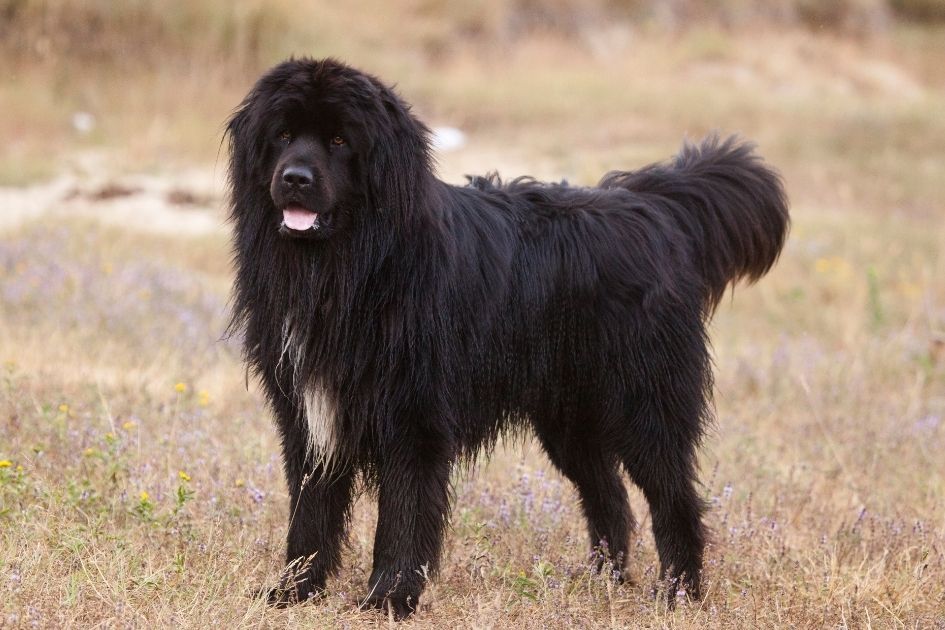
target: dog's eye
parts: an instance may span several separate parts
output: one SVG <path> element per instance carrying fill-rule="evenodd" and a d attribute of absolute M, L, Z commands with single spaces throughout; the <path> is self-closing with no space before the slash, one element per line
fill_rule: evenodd
<path fill-rule="evenodd" d="M 292 136 L 291 132 L 287 130 L 283 130 L 280 134 L 280 140 L 284 142 L 289 142 L 292 140 Z"/>
<path fill-rule="evenodd" d="M 337 135 L 332 138 L 330 142 L 332 146 L 341 146 L 345 144 L 346 143 L 344 139 L 340 136 L 337 136 Z"/>

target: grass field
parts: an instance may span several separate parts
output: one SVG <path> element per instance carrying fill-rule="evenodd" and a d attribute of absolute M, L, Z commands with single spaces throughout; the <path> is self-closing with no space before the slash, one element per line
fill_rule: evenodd
<path fill-rule="evenodd" d="M 668 611 L 651 598 L 657 564 L 645 501 L 634 487 L 630 497 L 641 524 L 632 544 L 631 583 L 617 586 L 591 574 L 577 497 L 532 442 L 509 442 L 455 478 L 455 507 L 441 575 L 432 581 L 409 627 L 806 627 L 945 628 L 945 115 L 945 38 L 933 30 L 898 26 L 869 37 L 796 28 L 665 32 L 601 30 L 594 46 L 575 36 L 535 33 L 506 50 L 480 56 L 473 47 L 444 55 L 383 55 L 366 45 L 381 32 L 359 32 L 339 53 L 393 81 L 429 123 L 458 125 L 470 136 L 467 148 L 440 156 L 441 175 L 450 181 L 489 169 L 590 183 L 610 168 L 631 168 L 672 155 L 682 138 L 718 129 L 758 140 L 760 152 L 782 170 L 792 202 L 794 228 L 781 260 L 769 277 L 723 301 L 711 328 L 717 367 L 716 420 L 701 452 L 701 467 L 712 535 L 704 579 L 706 599 Z M 375 508 L 369 495 L 358 500 L 343 569 L 323 601 L 286 610 L 270 610 L 250 596 L 255 588 L 274 582 L 281 568 L 288 504 L 276 434 L 258 390 L 246 381 L 235 342 L 222 340 L 231 275 L 219 146 L 221 123 L 249 84 L 251 73 L 233 72 L 202 100 L 200 76 L 150 73 L 124 88 L 99 76 L 101 91 L 83 88 L 99 121 L 91 137 L 77 137 L 64 120 L 89 104 L 55 97 L 56 64 L 23 61 L 0 84 L 5 146 L 0 153 L 0 180 L 18 185 L 0 190 L 0 530 L 0 627 L 360 627 L 392 624 L 381 614 L 356 612 L 369 572 Z M 439 50 L 433 23 L 422 50 Z"/>

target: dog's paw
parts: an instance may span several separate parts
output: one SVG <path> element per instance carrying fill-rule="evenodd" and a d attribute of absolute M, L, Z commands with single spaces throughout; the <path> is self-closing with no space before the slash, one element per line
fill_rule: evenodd
<path fill-rule="evenodd" d="M 372 594 L 367 596 L 360 605 L 361 610 L 369 610 L 373 609 L 382 611 L 386 614 L 392 614 L 395 620 L 403 620 L 415 612 L 418 602 L 418 597 L 407 594 L 392 593 L 387 595 L 379 594 Z"/>
<path fill-rule="evenodd" d="M 622 554 L 615 560 L 595 550 L 590 555 L 590 570 L 592 575 L 610 580 L 619 586 L 631 580 L 625 575 L 626 571 L 623 565 L 623 561 Z"/>
<path fill-rule="evenodd" d="M 307 583 L 283 584 L 273 587 L 262 587 L 256 593 L 256 597 L 260 599 L 265 599 L 268 605 L 277 608 L 283 608 L 305 602 L 323 598 L 326 594 L 324 588 L 316 587 L 312 587 Z"/>
<path fill-rule="evenodd" d="M 669 610 L 674 610 L 678 603 L 698 602 L 702 600 L 701 581 L 698 577 L 698 573 L 694 573 L 695 577 L 691 577 L 687 574 L 672 576 L 653 586 L 650 592 L 652 598 L 658 600 L 663 597 Z"/>
<path fill-rule="evenodd" d="M 360 608 L 363 610 L 376 609 L 392 615 L 397 620 L 401 620 L 409 616 L 417 609 L 422 585 L 402 580 L 402 574 L 398 573 L 394 579 L 390 580 L 374 578 L 368 582 L 372 586 L 370 592 L 361 601 Z"/>

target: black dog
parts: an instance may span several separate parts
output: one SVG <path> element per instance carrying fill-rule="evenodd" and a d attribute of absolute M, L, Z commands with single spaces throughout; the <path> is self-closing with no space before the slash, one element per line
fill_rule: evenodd
<path fill-rule="evenodd" d="M 586 517 L 591 547 L 607 549 L 618 570 L 622 568 L 633 522 L 620 469 L 643 490 L 651 511 L 662 576 L 697 599 L 705 538 L 694 454 L 710 414 L 712 378 L 705 323 L 730 282 L 761 277 L 778 258 L 789 226 L 786 199 L 778 177 L 743 143 L 713 139 L 685 147 L 673 161 L 630 172 L 611 172 L 594 188 L 541 183 L 530 179 L 475 178 L 471 187 L 453 187 L 434 178 L 426 129 L 394 91 L 374 77 L 335 61 L 300 59 L 281 63 L 260 79 L 228 124 L 236 277 L 232 329 L 245 335 L 245 359 L 260 379 L 278 421 L 291 500 L 286 578 L 268 594 L 274 604 L 290 603 L 320 592 L 339 562 L 357 474 L 377 490 L 380 506 L 366 606 L 391 606 L 399 617 L 415 610 L 427 574 L 436 571 L 450 508 L 450 471 L 456 462 L 492 445 L 504 429 L 530 427 L 556 467 L 576 485 Z"/>

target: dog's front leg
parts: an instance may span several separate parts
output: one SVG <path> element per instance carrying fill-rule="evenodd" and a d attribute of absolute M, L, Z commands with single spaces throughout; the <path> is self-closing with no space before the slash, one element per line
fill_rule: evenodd
<path fill-rule="evenodd" d="M 286 398 L 273 395 L 282 438 L 284 464 L 289 494 L 289 524 L 286 542 L 286 567 L 278 584 L 265 592 L 270 603 L 279 606 L 300 602 L 322 593 L 328 576 L 335 572 L 339 565 L 351 506 L 355 475 L 354 469 L 347 465 L 339 465 L 326 471 L 324 464 L 316 462 L 309 451 L 306 429 L 299 420 L 301 412 Z"/>
<path fill-rule="evenodd" d="M 290 498 L 290 517 L 286 549 L 286 568 L 279 586 L 269 594 L 270 602 L 278 605 L 299 602 L 322 593 L 328 576 L 334 573 L 340 564 L 340 556 L 346 536 L 346 529 L 352 494 L 354 475 L 352 470 L 324 471 L 322 466 L 309 466 L 292 471 L 287 463 Z"/>
<path fill-rule="evenodd" d="M 449 476 L 455 453 L 449 440 L 428 430 L 402 432 L 382 450 L 378 464 L 379 500 L 379 513 L 375 538 L 373 568 L 369 581 L 369 592 L 363 603 L 363 607 L 391 608 L 396 618 L 404 618 L 416 610 L 426 579 L 435 572 L 438 566 L 444 530 L 448 522 L 449 508 Z"/>

